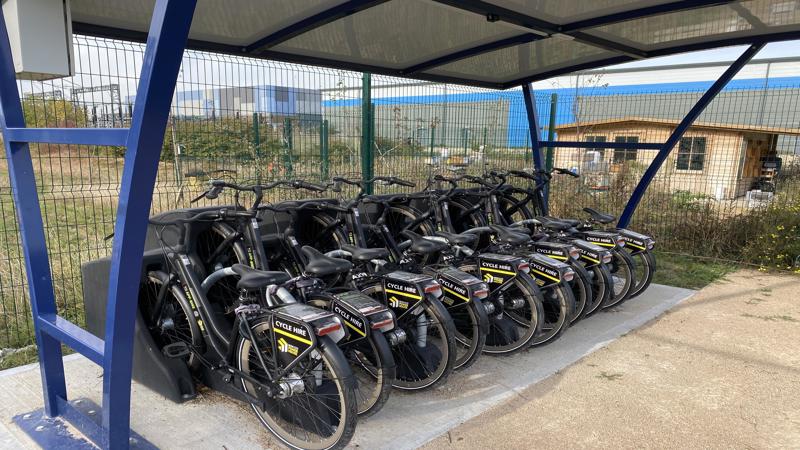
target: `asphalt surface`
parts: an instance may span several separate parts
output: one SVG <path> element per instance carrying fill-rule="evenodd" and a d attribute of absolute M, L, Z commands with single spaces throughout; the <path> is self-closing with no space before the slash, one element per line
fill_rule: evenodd
<path fill-rule="evenodd" d="M 749 270 L 735 273 L 705 288 L 652 323 L 628 334 L 542 382 L 520 391 L 511 400 L 447 431 L 427 445 L 427 449 L 611 448 L 615 449 L 674 448 L 693 449 L 726 448 L 800 448 L 800 277 L 788 275 L 769 275 Z"/>

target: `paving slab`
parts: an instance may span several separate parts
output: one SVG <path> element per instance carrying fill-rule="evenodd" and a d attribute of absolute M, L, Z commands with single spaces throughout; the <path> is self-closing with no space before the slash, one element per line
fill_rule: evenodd
<path fill-rule="evenodd" d="M 377 415 L 360 422 L 351 446 L 372 449 L 413 449 L 422 445 L 462 423 L 516 396 L 526 388 L 547 378 L 612 341 L 652 320 L 693 295 L 695 291 L 653 284 L 643 295 L 609 311 L 598 314 L 574 326 L 555 343 L 507 357 L 483 357 L 468 369 L 454 373 L 445 385 L 432 391 L 410 394 L 395 391 L 386 407 Z M 209 390 L 201 392 L 197 399 L 178 406 L 135 382 L 132 391 L 132 428 L 159 448 L 228 449 L 274 448 L 279 446 L 261 426 L 246 406 Z M 41 408 L 42 404 L 38 365 L 34 364 L 0 372 L 0 448 L 38 448 L 11 420 L 13 416 Z M 68 389 L 71 398 L 86 398 L 101 403 L 102 373 L 98 367 L 78 354 L 65 357 Z"/>

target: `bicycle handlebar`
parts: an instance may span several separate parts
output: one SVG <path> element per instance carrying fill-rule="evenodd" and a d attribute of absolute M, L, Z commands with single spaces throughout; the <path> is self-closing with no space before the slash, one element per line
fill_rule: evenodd
<path fill-rule="evenodd" d="M 223 208 L 218 210 L 206 211 L 201 212 L 188 217 L 180 217 L 170 220 L 156 220 L 152 218 L 148 219 L 150 224 L 160 226 L 169 226 L 180 225 L 188 223 L 204 221 L 211 221 L 235 218 L 252 218 L 256 216 L 255 212 L 244 210 L 225 208 Z"/>
<path fill-rule="evenodd" d="M 331 204 L 326 202 L 309 201 L 298 204 L 283 204 L 279 206 L 266 205 L 262 205 L 257 209 L 263 209 L 275 212 L 285 212 L 305 210 L 330 210 L 340 212 L 348 212 L 348 209 L 340 206 Z"/>

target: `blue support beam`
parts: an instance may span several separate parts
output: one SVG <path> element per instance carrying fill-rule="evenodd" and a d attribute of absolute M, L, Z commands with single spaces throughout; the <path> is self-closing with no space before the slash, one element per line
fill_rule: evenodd
<path fill-rule="evenodd" d="M 59 399 L 67 399 L 60 342 L 52 336 L 43 332 L 38 317 L 56 315 L 57 310 L 44 229 L 29 144 L 5 138 L 4 143 L 11 189 L 16 210 L 26 271 L 28 290 L 34 322 L 34 331 L 37 344 L 46 415 L 53 417 L 60 413 Z M 16 78 L 5 19 L 0 10 L 0 129 L 5 137 L 10 128 L 25 128 L 25 120 L 17 87 Z"/>
<path fill-rule="evenodd" d="M 125 146 L 129 130 L 126 128 L 10 128 L 4 131 L 4 138 L 16 142 L 33 142 L 55 144 L 90 145 L 107 146 Z"/>
<path fill-rule="evenodd" d="M 523 84 L 522 88 L 531 141 L 531 147 L 533 163 L 536 170 L 545 170 L 545 163 L 540 140 L 537 114 L 535 106 L 535 102 L 530 84 Z M 542 214 L 547 216 L 549 207 L 549 190 L 546 185 L 542 193 Z M 539 182 L 543 181 L 540 176 Z"/>
<path fill-rule="evenodd" d="M 105 321 L 103 396 L 103 428 L 108 432 L 108 447 L 113 448 L 127 448 L 130 429 L 130 396 L 134 329 L 138 300 L 138 290 L 134 288 L 140 284 L 141 266 L 149 214 L 160 155 L 177 78 L 197 0 L 157 0 L 153 14 L 127 144 L 122 176 L 111 261 L 107 311 Z"/>
<path fill-rule="evenodd" d="M 738 59 L 725 71 L 696 103 L 679 124 L 664 144 L 643 175 L 631 196 L 618 222 L 618 227 L 623 228 L 628 226 L 636 209 L 646 190 L 673 149 L 685 133 L 711 102 L 735 75 L 763 48 L 764 43 L 752 45 L 746 49 Z"/>

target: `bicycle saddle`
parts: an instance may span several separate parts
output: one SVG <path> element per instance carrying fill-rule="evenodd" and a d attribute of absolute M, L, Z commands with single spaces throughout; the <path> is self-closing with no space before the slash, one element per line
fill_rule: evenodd
<path fill-rule="evenodd" d="M 453 244 L 458 244 L 465 245 L 474 242 L 477 238 L 476 234 L 462 233 L 451 233 L 443 231 L 436 231 L 435 235 L 445 238 L 449 242 Z"/>
<path fill-rule="evenodd" d="M 411 240 L 410 250 L 415 253 L 420 254 L 429 254 L 438 252 L 446 249 L 450 246 L 443 242 L 430 240 L 414 232 L 406 230 L 400 234 Z"/>
<path fill-rule="evenodd" d="M 584 207 L 583 211 L 587 212 L 593 220 L 603 224 L 607 224 L 612 222 L 617 219 L 615 216 L 608 214 L 602 213 L 594 209 L 589 207 Z"/>
<path fill-rule="evenodd" d="M 365 262 L 376 259 L 381 260 L 389 258 L 389 251 L 384 248 L 364 248 L 342 243 L 341 249 L 350 253 L 353 260 Z"/>
<path fill-rule="evenodd" d="M 500 243 L 512 245 L 523 245 L 531 240 L 530 236 L 519 231 L 517 231 L 511 228 L 498 225 L 490 225 L 490 229 L 494 232 L 496 238 Z"/>
<path fill-rule="evenodd" d="M 562 222 L 568 224 L 572 227 L 576 227 L 580 225 L 582 221 L 574 219 L 556 218 L 558 217 L 547 216 L 548 219 L 555 221 Z"/>
<path fill-rule="evenodd" d="M 252 290 L 259 289 L 271 285 L 276 285 L 284 283 L 290 280 L 290 275 L 284 272 L 276 271 L 266 271 L 255 269 L 246 265 L 240 264 L 234 264 L 231 268 L 241 278 L 237 283 L 237 289 Z"/>
<path fill-rule="evenodd" d="M 314 248 L 309 246 L 304 246 L 300 249 L 307 260 L 304 271 L 307 274 L 314 277 L 322 277 L 339 273 L 345 273 L 351 270 L 353 264 L 344 259 L 330 257 L 323 254 Z"/>
<path fill-rule="evenodd" d="M 553 230 L 564 231 L 571 229 L 573 225 L 564 221 L 542 216 L 535 219 L 540 222 L 542 227 Z"/>

